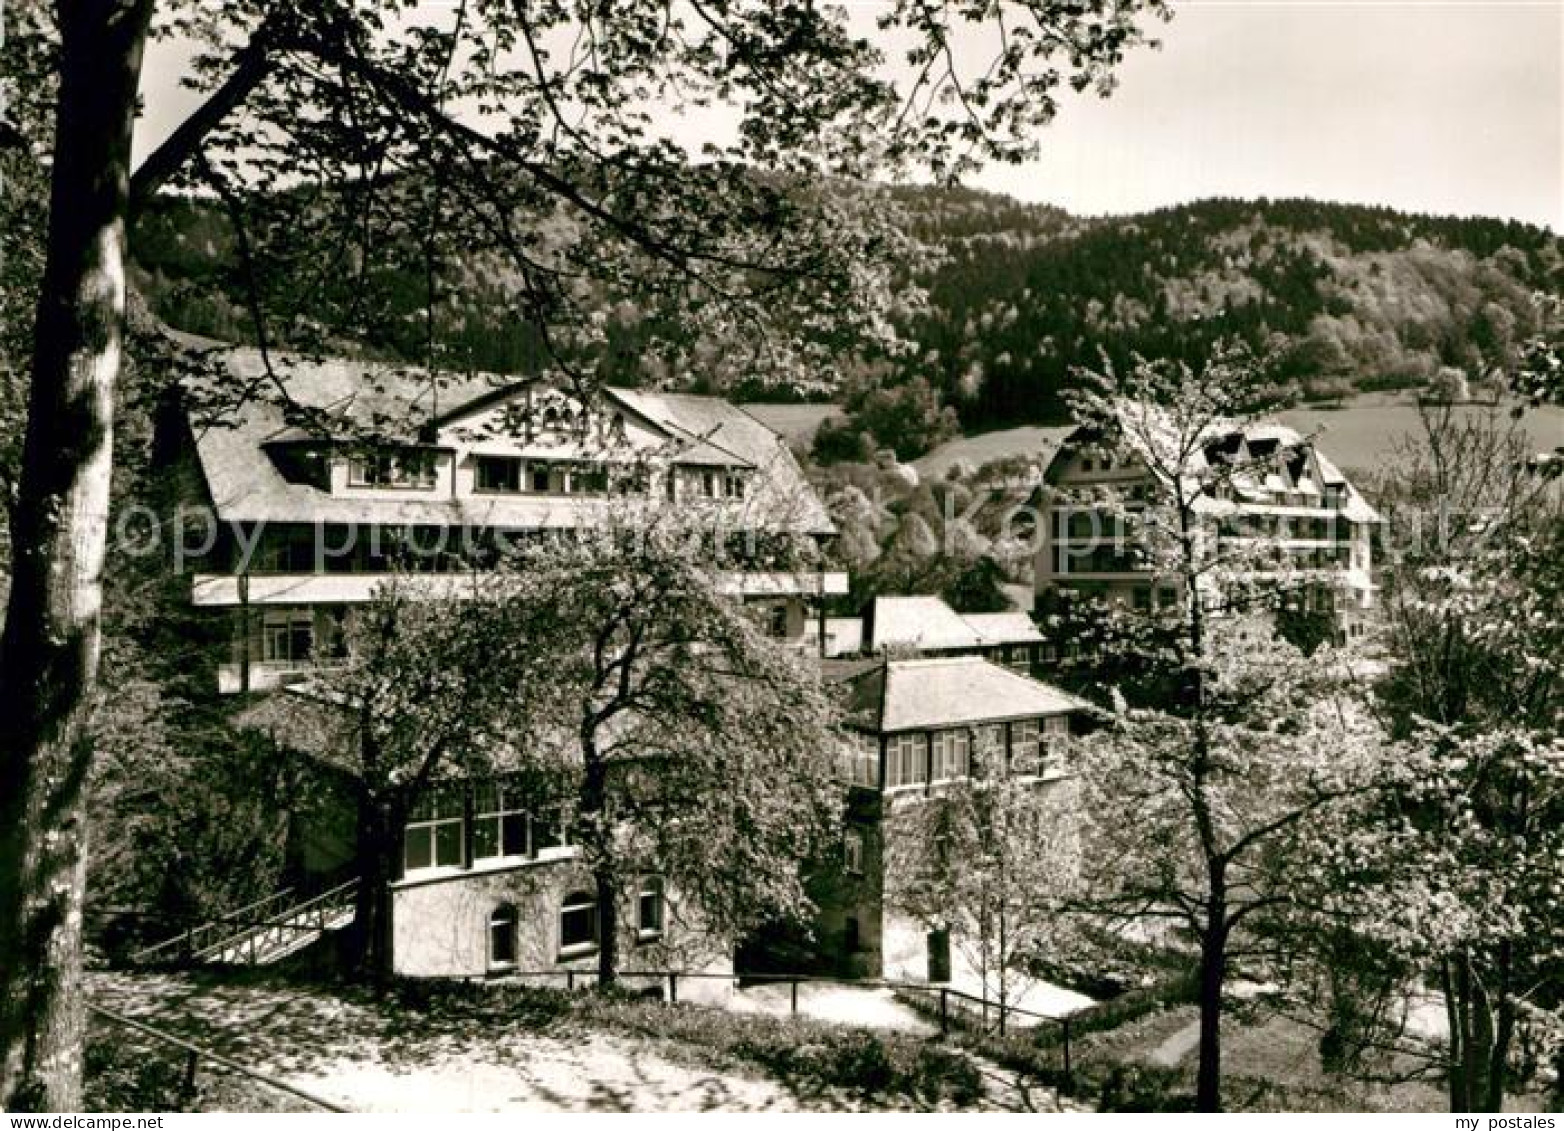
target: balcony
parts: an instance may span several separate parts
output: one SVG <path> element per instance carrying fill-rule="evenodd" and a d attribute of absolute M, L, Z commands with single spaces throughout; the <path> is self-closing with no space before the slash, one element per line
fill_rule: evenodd
<path fill-rule="evenodd" d="M 197 574 L 192 580 L 192 604 L 198 607 L 233 608 L 244 606 L 300 606 L 368 603 L 380 587 L 392 582 L 419 596 L 429 598 L 468 596 L 485 576 L 468 572 L 395 574 L 387 572 L 335 573 Z M 848 576 L 844 571 L 748 572 L 731 571 L 718 574 L 718 588 L 723 593 L 744 598 L 789 596 L 844 595 L 848 592 Z"/>

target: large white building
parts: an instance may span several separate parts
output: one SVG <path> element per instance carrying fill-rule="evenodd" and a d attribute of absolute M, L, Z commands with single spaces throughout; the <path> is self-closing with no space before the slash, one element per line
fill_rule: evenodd
<path fill-rule="evenodd" d="M 342 621 L 394 573 L 411 573 L 432 592 L 461 590 L 461 578 L 509 541 L 594 523 L 619 496 L 664 501 L 706 516 L 734 552 L 720 574 L 723 586 L 750 605 L 775 636 L 803 645 L 807 613 L 816 602 L 848 589 L 845 572 L 773 568 L 761 564 L 777 538 L 824 542 L 835 533 L 829 516 L 781 438 L 741 408 L 711 397 L 603 387 L 589 401 L 565 388 L 534 380 L 483 376 L 432 381 L 420 374 L 353 361 L 272 357 L 270 373 L 260 351 L 238 348 L 217 355 L 229 371 L 220 395 L 206 382 L 187 387 L 173 447 L 189 455 L 190 491 L 208 506 L 209 527 L 190 516 L 183 540 L 196 565 L 190 594 L 194 605 L 227 619 L 232 645 L 215 673 L 222 692 L 261 691 L 298 678 L 339 650 Z"/>
<path fill-rule="evenodd" d="M 1305 611 L 1332 615 L 1341 638 L 1359 637 L 1374 607 L 1376 588 L 1372 579 L 1372 529 L 1381 519 L 1357 489 L 1313 442 L 1277 423 L 1213 429 L 1183 470 L 1185 494 L 1192 499 L 1201 569 L 1198 587 L 1213 607 L 1222 608 L 1238 588 L 1247 587 Z M 1185 579 L 1163 567 L 1144 551 L 1134 528 L 1137 516 L 1169 498 L 1174 486 L 1156 453 L 1140 450 L 1155 437 L 1138 428 L 1107 440 L 1082 428 L 1067 437 L 1046 469 L 1042 499 L 1048 509 L 1034 569 L 1039 608 L 1057 590 L 1092 595 L 1144 612 L 1174 607 L 1182 600 Z M 1156 420 L 1155 410 L 1136 410 L 1136 420 Z"/>
<path fill-rule="evenodd" d="M 310 674 L 342 654 L 345 622 L 390 579 L 455 596 L 511 542 L 592 525 L 631 499 L 697 516 L 721 584 L 782 642 L 805 648 L 806 613 L 826 597 L 847 592 L 847 576 L 817 564 L 833 524 L 782 439 L 742 409 L 716 398 L 604 387 L 588 398 L 547 382 L 486 376 L 433 382 L 419 374 L 354 361 L 305 359 L 227 348 L 207 357 L 228 372 L 192 380 L 160 422 L 159 451 L 182 481 L 181 555 L 194 565 L 189 599 L 217 620 L 216 688 L 222 693 L 261 693 L 237 715 L 239 723 L 313 757 L 328 779 L 347 738 L 339 707 L 310 693 Z M 401 868 L 390 881 L 393 965 L 402 975 L 457 976 L 589 971 L 602 941 L 597 895 L 560 813 L 510 782 L 457 777 L 428 788 L 401 831 Z M 708 953 L 698 912 L 653 872 L 627 877 L 619 919 L 623 952 L 648 966 L 731 968 L 730 956 Z M 303 889 L 334 885 L 354 864 L 351 804 L 300 821 L 294 831 Z"/>

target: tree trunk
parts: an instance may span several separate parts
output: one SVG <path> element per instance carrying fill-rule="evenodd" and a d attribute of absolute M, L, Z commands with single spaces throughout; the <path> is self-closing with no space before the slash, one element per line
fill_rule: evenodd
<path fill-rule="evenodd" d="M 619 961 L 618 928 L 617 878 L 610 868 L 600 868 L 594 871 L 599 920 L 598 983 L 600 989 L 614 985 L 617 981 Z"/>
<path fill-rule="evenodd" d="M 1512 947 L 1509 942 L 1500 943 L 1494 996 L 1497 1000 L 1495 1033 L 1488 1060 L 1486 1110 L 1492 1112 L 1502 1112 L 1508 1077 L 1508 1056 L 1514 1033 L 1516 1014 L 1514 997 L 1511 992 Z"/>
<path fill-rule="evenodd" d="M 359 869 L 355 898 L 355 915 L 353 931 L 353 966 L 365 980 L 378 984 L 388 981 L 392 972 L 393 950 L 392 944 L 391 885 L 398 876 L 397 858 L 401 848 L 402 807 L 383 795 L 364 789 L 359 796 L 356 826 L 356 857 Z"/>
<path fill-rule="evenodd" d="M 1221 1024 L 1227 953 L 1227 926 L 1224 879 L 1219 875 L 1213 877 L 1205 927 L 1202 936 L 1200 975 L 1199 1057 L 1197 1076 L 1197 1110 L 1204 1112 L 1221 1111 Z"/>
<path fill-rule="evenodd" d="M 617 981 L 619 960 L 618 935 L 618 872 L 610 825 L 607 766 L 598 753 L 594 723 L 584 722 L 580 735 L 583 755 L 583 774 L 579 805 L 579 813 L 583 845 L 592 868 L 597 906 L 598 955 L 598 984 L 600 988 L 611 986 Z"/>
<path fill-rule="evenodd" d="M 1452 957 L 1445 957 L 1440 964 L 1440 979 L 1446 1005 L 1448 1035 L 1447 1050 L 1447 1084 L 1449 1109 L 1453 1112 L 1465 1112 L 1469 1107 L 1465 1090 L 1466 1079 L 1460 1068 L 1464 1055 L 1466 1025 L 1463 1021 L 1462 998 L 1458 990 L 1452 968 Z"/>
<path fill-rule="evenodd" d="M 59 6 L 61 50 L 46 262 L 39 295 L 23 460 L 11 523 L 13 570 L 0 656 L 0 718 L 5 719 L 6 743 L 0 754 L 0 1106 L 10 1110 L 80 1111 L 83 1025 L 80 936 L 85 867 L 84 793 L 94 753 L 87 718 L 98 667 L 103 566 L 110 494 L 114 390 L 120 370 L 125 303 L 125 223 L 131 138 L 142 55 L 153 0 L 78 0 Z"/>

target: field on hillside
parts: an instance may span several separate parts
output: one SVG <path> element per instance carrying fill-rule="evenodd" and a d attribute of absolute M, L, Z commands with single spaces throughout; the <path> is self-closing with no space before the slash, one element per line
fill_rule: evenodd
<path fill-rule="evenodd" d="M 1047 457 L 1070 431 L 1069 427 L 1023 426 L 1014 428 L 959 437 L 944 444 L 914 461 L 914 465 L 924 477 L 938 478 L 956 461 L 965 461 L 975 468 L 997 459 L 1017 455 Z"/>
<path fill-rule="evenodd" d="M 1299 408 L 1280 413 L 1283 422 L 1305 434 L 1319 430 L 1318 447 L 1341 467 L 1359 471 L 1373 470 L 1396 457 L 1398 447 L 1422 432 L 1416 408 L 1409 404 L 1350 403 L 1341 409 Z M 1564 445 L 1564 408 L 1547 407 L 1526 413 L 1522 424 L 1538 451 Z M 1469 415 L 1493 411 L 1480 407 L 1457 410 Z"/>
<path fill-rule="evenodd" d="M 770 404 L 756 403 L 741 405 L 743 409 L 780 434 L 790 443 L 799 445 L 807 449 L 812 442 L 816 431 L 824 420 L 841 412 L 840 406 L 833 404 Z"/>

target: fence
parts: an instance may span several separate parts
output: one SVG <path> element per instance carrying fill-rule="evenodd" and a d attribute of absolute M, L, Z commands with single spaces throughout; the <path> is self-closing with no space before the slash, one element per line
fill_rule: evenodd
<path fill-rule="evenodd" d="M 285 1082 L 247 1067 L 217 1053 L 153 1026 L 90 1003 L 87 1008 L 93 1015 L 175 1049 L 183 1055 L 183 1072 L 180 1089 L 184 1095 L 193 1095 L 203 1060 L 204 1061 L 302 1102 L 312 1109 L 341 1114 L 348 1110 Z"/>

